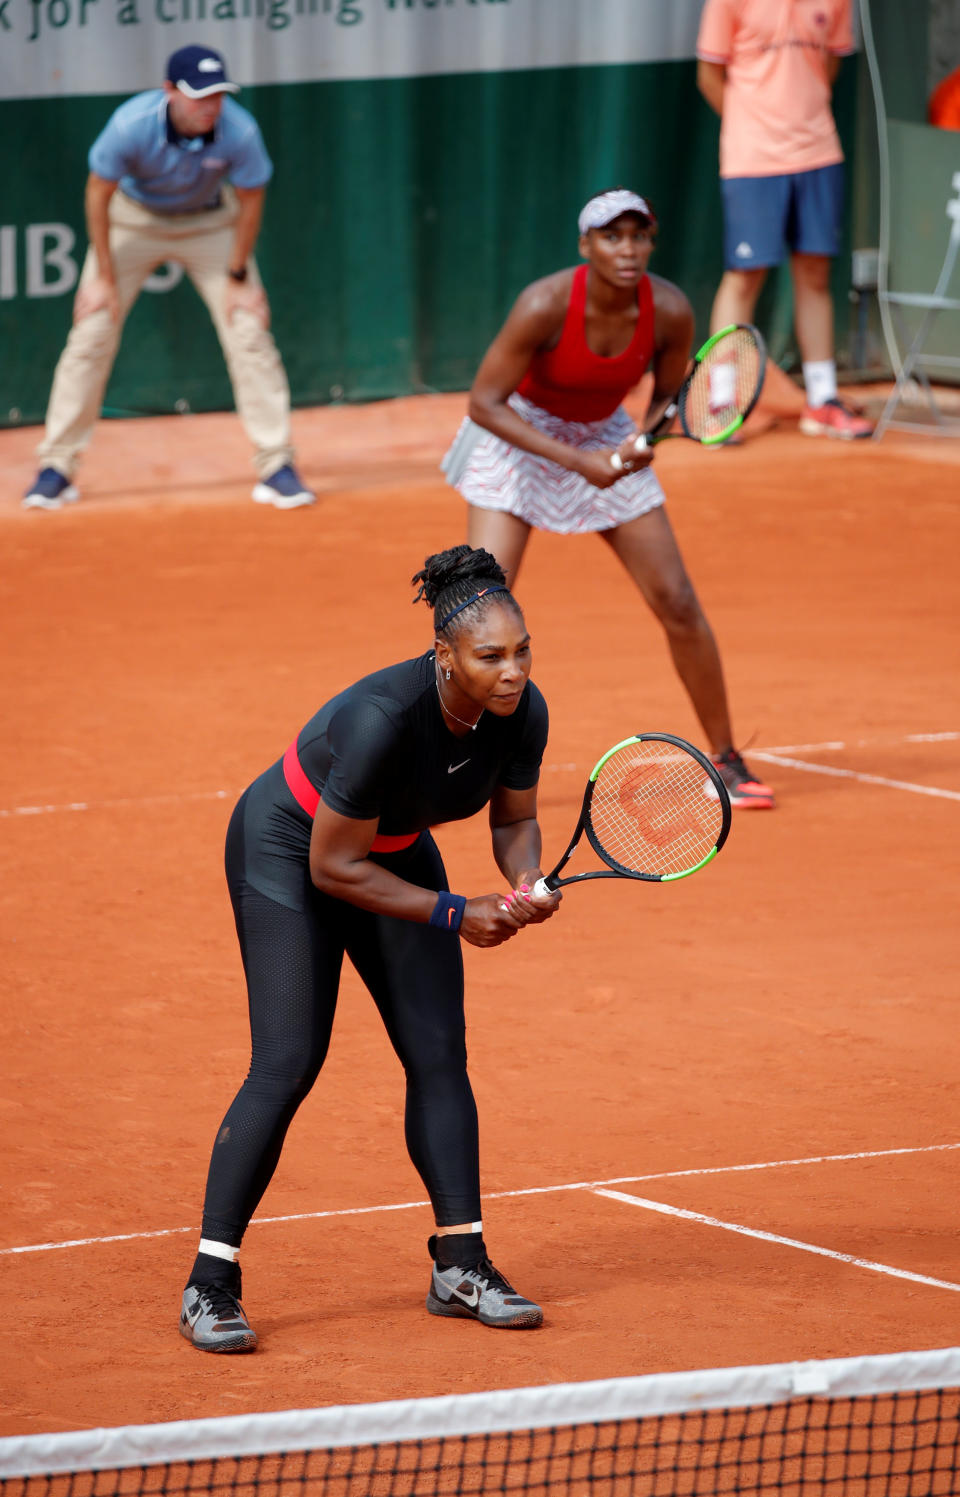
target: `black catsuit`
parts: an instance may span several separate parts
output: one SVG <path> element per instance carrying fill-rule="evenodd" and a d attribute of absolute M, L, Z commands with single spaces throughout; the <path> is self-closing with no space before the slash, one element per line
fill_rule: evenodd
<path fill-rule="evenodd" d="M 292 795 L 280 760 L 253 782 L 233 811 L 226 839 L 226 871 L 247 982 L 252 1040 L 251 1067 L 216 1136 L 208 1178 L 201 1235 L 236 1247 L 275 1170 L 288 1126 L 319 1073 L 329 1045 L 344 951 L 373 997 L 406 1075 L 405 1135 L 409 1154 L 428 1191 L 439 1226 L 480 1219 L 477 1113 L 466 1069 L 462 963 L 459 939 L 428 925 L 369 912 L 316 890 L 308 872 L 311 817 Z M 472 816 L 487 804 L 497 785 L 520 790 L 536 785 L 547 736 L 547 709 L 540 691 L 529 681 L 514 713 L 506 719 L 483 713 L 476 730 L 458 738 L 445 727 L 437 692 L 433 651 L 366 677 L 324 705 L 299 734 L 295 750 L 302 770 L 331 810 L 355 819 L 378 819 L 378 837 L 420 833 L 410 848 L 369 856 L 406 881 L 434 891 L 446 889 L 446 874 L 429 826 Z"/>

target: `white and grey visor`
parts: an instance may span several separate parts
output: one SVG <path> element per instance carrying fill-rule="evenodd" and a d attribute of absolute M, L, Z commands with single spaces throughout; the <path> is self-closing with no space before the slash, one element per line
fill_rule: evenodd
<path fill-rule="evenodd" d="M 654 222 L 655 216 L 645 199 L 627 189 L 617 189 L 597 196 L 589 200 L 580 213 L 578 220 L 578 228 L 581 235 L 592 229 L 600 228 L 611 222 L 622 214 L 629 212 L 637 213 Z"/>
<path fill-rule="evenodd" d="M 198 89 L 193 87 L 184 80 L 180 80 L 176 85 L 177 89 L 191 99 L 205 98 L 218 93 L 237 94 L 240 90 L 240 86 L 228 81 L 220 81 Z"/>

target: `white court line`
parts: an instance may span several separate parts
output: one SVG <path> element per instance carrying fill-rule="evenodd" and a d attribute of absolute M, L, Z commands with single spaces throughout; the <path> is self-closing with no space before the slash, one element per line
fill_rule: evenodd
<path fill-rule="evenodd" d="M 960 732 L 954 731 L 908 734 L 891 739 L 879 738 L 868 738 L 853 740 L 837 740 L 811 743 L 771 746 L 764 752 L 775 754 L 792 754 L 804 752 L 833 751 L 862 747 L 871 747 L 888 742 L 899 742 L 922 743 L 955 741 L 960 739 Z M 744 748 L 745 753 L 753 751 Z"/>
<path fill-rule="evenodd" d="M 84 801 L 55 804 L 45 804 L 0 808 L 0 819 L 54 813 L 85 811 L 120 808 L 138 808 L 146 806 L 178 804 L 194 801 L 221 800 L 241 794 L 239 789 L 235 791 L 222 790 L 173 793 L 152 796 L 119 798 L 88 802 Z"/>
<path fill-rule="evenodd" d="M 95 801 L 82 801 L 31 805 L 0 808 L 0 819 L 56 813 L 166 805 L 200 801 L 235 799 L 241 795 L 243 787 L 230 790 L 202 791 L 164 794 L 151 796 L 118 798 Z M 571 763 L 544 765 L 546 772 L 567 772 L 577 770 L 578 765 Z"/>
<path fill-rule="evenodd" d="M 594 1194 L 670 1216 L 696 1222 L 760 1240 L 797 1249 L 881 1274 L 930 1286 L 960 1292 L 960 1284 L 937 1279 L 832 1250 L 824 1247 L 718 1219 L 699 1213 L 621 1192 L 607 1189 L 594 1189 Z"/>
<path fill-rule="evenodd" d="M 960 1142 L 946 1144 L 897 1148 L 759 1162 L 729 1166 L 706 1167 L 614 1178 L 602 1181 L 586 1181 L 487 1193 L 485 1200 L 518 1198 L 527 1196 L 575 1191 L 597 1192 L 614 1185 L 765 1170 L 825 1163 L 854 1161 L 959 1150 Z M 197 1232 L 197 1224 L 187 1227 L 161 1229 L 19 1246 L 0 1249 L 0 1257 L 127 1241 L 151 1239 Z M 256 1217 L 250 1222 L 251 1227 L 300 1221 L 354 1216 L 423 1208 L 429 1205 L 425 1200 L 373 1206 L 291 1214 L 273 1217 Z"/>
<path fill-rule="evenodd" d="M 960 801 L 960 792 L 922 785 L 864 773 L 838 767 L 807 762 L 768 751 L 751 750 L 751 757 L 761 761 L 823 775 L 849 779 L 864 783 L 893 788 L 931 797 Z"/>
<path fill-rule="evenodd" d="M 960 740 L 960 732 L 949 731 L 906 735 L 891 739 L 863 739 L 848 741 L 835 740 L 818 743 L 777 746 L 765 750 L 749 749 L 750 757 L 788 767 L 863 781 L 922 794 L 960 800 L 960 794 L 836 768 L 811 764 L 780 756 L 801 753 L 836 751 L 891 742 L 927 743 Z M 242 786 L 234 790 L 203 791 L 89 801 L 42 804 L 0 808 L 0 819 L 60 813 L 175 804 L 193 801 L 222 800 L 240 796 Z M 544 773 L 563 773 L 577 771 L 581 766 L 570 762 L 544 765 Z"/>

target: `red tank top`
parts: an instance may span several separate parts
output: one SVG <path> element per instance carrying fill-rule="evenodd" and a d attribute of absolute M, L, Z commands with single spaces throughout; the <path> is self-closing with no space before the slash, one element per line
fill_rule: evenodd
<path fill-rule="evenodd" d="M 568 307 L 559 342 L 552 350 L 536 353 L 516 393 L 562 419 L 583 422 L 598 421 L 610 416 L 643 375 L 654 353 L 654 315 L 653 296 L 648 276 L 644 275 L 637 286 L 638 318 L 633 338 L 624 353 L 614 357 L 599 356 L 590 349 L 586 340 L 584 319 L 588 265 L 582 265 L 575 271 Z"/>

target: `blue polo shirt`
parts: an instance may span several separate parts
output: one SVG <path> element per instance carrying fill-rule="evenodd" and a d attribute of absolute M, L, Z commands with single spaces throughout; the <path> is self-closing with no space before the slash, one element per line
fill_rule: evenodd
<path fill-rule="evenodd" d="M 163 90 L 151 90 L 132 97 L 115 111 L 90 149 L 88 160 L 90 171 L 107 180 L 117 182 L 123 193 L 155 213 L 194 213 L 217 205 L 221 183 L 225 178 L 238 187 L 253 189 L 265 186 L 274 171 L 254 116 L 226 94 L 219 118 L 211 135 L 190 138 L 176 137 L 168 125 L 167 97 Z"/>

